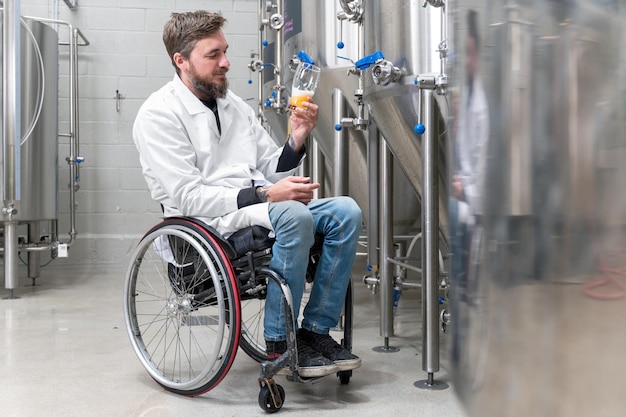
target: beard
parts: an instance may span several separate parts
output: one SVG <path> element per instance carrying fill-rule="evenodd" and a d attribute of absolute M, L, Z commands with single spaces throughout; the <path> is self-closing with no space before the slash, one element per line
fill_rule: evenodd
<path fill-rule="evenodd" d="M 220 82 L 213 82 L 207 81 L 197 76 L 196 69 L 192 67 L 189 74 L 189 78 L 192 85 L 197 92 L 201 95 L 203 100 L 207 100 L 225 97 L 228 89 L 228 80 L 224 79 Z"/>

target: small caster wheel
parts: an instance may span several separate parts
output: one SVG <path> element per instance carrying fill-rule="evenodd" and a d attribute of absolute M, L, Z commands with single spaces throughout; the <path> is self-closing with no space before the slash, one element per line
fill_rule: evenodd
<path fill-rule="evenodd" d="M 348 371 L 342 371 L 338 372 L 338 375 L 340 382 L 341 385 L 345 385 L 349 384 L 352 373 L 352 371 L 350 370 Z"/>
<path fill-rule="evenodd" d="M 269 386 L 265 385 L 261 388 L 258 399 L 260 407 L 267 413 L 275 413 L 281 409 L 285 399 L 285 392 L 282 386 L 278 384 L 273 385 L 278 390 L 280 404 L 276 404 L 273 399 L 271 393 Z"/>

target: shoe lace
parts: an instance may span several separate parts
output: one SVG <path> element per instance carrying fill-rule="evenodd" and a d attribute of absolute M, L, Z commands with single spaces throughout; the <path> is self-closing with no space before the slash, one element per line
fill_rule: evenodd
<path fill-rule="evenodd" d="M 299 355 L 310 357 L 317 355 L 319 355 L 319 352 L 318 352 L 306 342 L 301 340 L 298 340 L 297 349 Z"/>
<path fill-rule="evenodd" d="M 342 351 L 346 349 L 337 342 L 329 335 L 318 334 L 316 335 L 317 341 L 318 347 L 319 345 L 320 350 L 327 351 L 332 351 L 330 350 L 338 351 Z"/>

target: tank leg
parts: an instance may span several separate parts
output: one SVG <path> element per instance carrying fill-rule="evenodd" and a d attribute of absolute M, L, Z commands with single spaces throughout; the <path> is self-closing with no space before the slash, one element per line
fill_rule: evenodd
<path fill-rule="evenodd" d="M 438 264 L 438 233 L 439 229 L 438 206 L 438 184 L 437 180 L 438 166 L 438 140 L 433 120 L 434 107 L 433 90 L 425 89 L 420 92 L 423 96 L 422 119 L 426 127 L 424 136 L 422 141 L 424 145 L 424 162 L 422 230 L 423 235 L 422 246 L 422 314 L 423 325 L 422 348 L 422 369 L 427 372 L 427 379 L 415 382 L 413 386 L 426 389 L 439 390 L 448 388 L 448 384 L 434 381 L 434 372 L 439 371 L 439 328 L 438 281 L 439 275 Z"/>
<path fill-rule="evenodd" d="M 36 280 L 40 275 L 40 259 L 41 257 L 40 252 L 34 251 L 30 251 L 28 254 L 28 277 L 32 279 L 32 285 L 35 286 L 36 284 Z M 40 238 L 39 235 L 40 230 L 38 222 L 28 223 L 28 243 L 38 242 Z"/>
<path fill-rule="evenodd" d="M 388 353 L 398 352 L 400 348 L 394 347 L 389 345 L 389 338 L 394 335 L 393 326 L 394 322 L 393 313 L 393 269 L 388 259 L 393 257 L 393 213 L 391 209 L 392 205 L 392 154 L 385 141 L 381 141 L 380 145 L 381 161 L 381 209 L 379 220 L 381 222 L 380 229 L 380 251 L 381 265 L 380 284 L 381 318 L 380 331 L 384 341 L 384 345 L 372 348 L 375 352 Z"/>
<path fill-rule="evenodd" d="M 7 299 L 15 299 L 13 291 L 18 285 L 19 279 L 18 274 L 17 227 L 17 222 L 13 221 L 8 221 L 4 223 L 4 256 L 5 288 L 9 290 L 9 294 Z"/>

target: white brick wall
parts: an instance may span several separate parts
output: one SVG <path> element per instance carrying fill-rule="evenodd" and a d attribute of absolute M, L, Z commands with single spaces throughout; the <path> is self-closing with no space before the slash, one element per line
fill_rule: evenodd
<path fill-rule="evenodd" d="M 91 44 L 79 48 L 79 111 L 80 155 L 86 158 L 80 169 L 80 189 L 77 194 L 77 239 L 70 249 L 70 257 L 58 261 L 72 263 L 119 262 L 144 232 L 159 219 L 160 209 L 150 198 L 140 170 L 138 158 L 131 136 L 132 124 L 137 110 L 147 96 L 172 78 L 174 71 L 161 40 L 162 29 L 171 12 L 204 9 L 222 12 L 228 21 L 224 30 L 230 45 L 229 52 L 232 67 L 229 73 L 230 87 L 243 98 L 256 98 L 256 75 L 253 84 L 248 84 L 250 51 L 256 50 L 258 43 L 257 0 L 77 0 L 77 8 L 72 12 L 62 0 L 22 0 L 20 6 L 22 15 L 58 19 L 68 22 L 84 34 Z M 59 154 L 59 234 L 61 242 L 67 240 L 69 225 L 69 171 L 65 158 L 69 155 L 68 138 L 60 138 Z M 68 72 L 67 55 L 62 48 L 60 64 L 60 132 L 68 132 Z M 125 95 L 117 112 L 114 97 L 116 90 Z M 62 26 L 59 33 L 66 39 L 68 30 Z"/>

